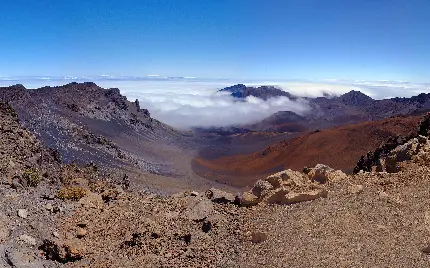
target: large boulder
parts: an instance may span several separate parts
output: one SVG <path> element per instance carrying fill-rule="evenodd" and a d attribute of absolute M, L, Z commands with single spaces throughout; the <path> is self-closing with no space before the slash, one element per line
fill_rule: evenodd
<path fill-rule="evenodd" d="M 239 198 L 240 204 L 244 206 L 248 206 L 255 205 L 261 202 L 273 204 L 290 204 L 298 202 L 307 201 L 327 196 L 327 192 L 319 180 L 313 180 L 306 174 L 288 169 L 269 176 L 265 179 L 262 179 L 256 182 L 253 188 L 249 191 L 242 194 Z M 332 174 L 337 174 L 339 177 L 338 172 L 333 170 Z M 329 178 L 331 178 L 335 175 L 330 175 Z"/>
<path fill-rule="evenodd" d="M 303 173 L 289 169 L 277 173 L 267 177 L 266 180 L 268 182 L 275 188 L 279 187 L 282 185 L 297 187 L 305 186 L 308 181 L 308 179 Z"/>
<path fill-rule="evenodd" d="M 413 160 L 417 162 L 426 162 L 427 156 L 427 152 L 430 148 L 430 142 L 426 137 L 422 136 L 417 136 L 419 137 L 411 139 L 403 144 L 399 145 L 392 150 L 389 154 L 385 156 L 380 158 L 377 164 L 376 169 L 377 172 L 382 172 L 395 173 L 401 170 L 398 163 L 404 161 Z"/>
<path fill-rule="evenodd" d="M 309 169 L 308 173 L 307 174 L 312 181 L 314 181 L 318 182 L 322 184 L 329 182 L 337 181 L 342 180 L 347 178 L 346 174 L 339 170 L 335 170 L 332 168 L 326 165 L 321 164 L 317 164 L 314 168 Z"/>

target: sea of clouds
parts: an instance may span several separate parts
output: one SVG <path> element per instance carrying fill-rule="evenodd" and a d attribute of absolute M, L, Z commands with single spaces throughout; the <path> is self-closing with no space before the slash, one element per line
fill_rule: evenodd
<path fill-rule="evenodd" d="M 300 80 L 281 80 L 275 81 L 220 79 L 201 79 L 193 77 L 160 77 L 156 76 L 140 77 L 130 77 L 99 76 L 95 77 L 0 77 L 0 86 L 7 86 L 15 84 L 22 84 L 28 88 L 38 88 L 44 86 L 54 86 L 66 84 L 72 82 L 92 81 L 103 87 L 109 88 L 116 87 L 131 101 L 138 99 L 142 108 L 147 108 L 153 117 L 163 122 L 180 129 L 189 129 L 193 127 L 220 127 L 253 123 L 263 119 L 278 111 L 291 111 L 301 114 L 306 113 L 309 108 L 306 100 L 301 98 L 295 101 L 289 99 L 285 97 L 271 98 L 266 101 L 253 97 L 249 97 L 244 101 L 238 101 L 227 93 L 217 92 L 222 88 L 240 83 L 250 86 L 271 85 L 276 86 L 295 95 L 303 97 L 315 97 L 327 95 L 335 96 L 354 90 L 358 90 L 376 99 L 381 99 L 395 97 L 408 97 L 422 93 L 430 93 L 430 83 L 414 83 L 398 81 L 385 81 L 329 80 L 314 81 Z"/>

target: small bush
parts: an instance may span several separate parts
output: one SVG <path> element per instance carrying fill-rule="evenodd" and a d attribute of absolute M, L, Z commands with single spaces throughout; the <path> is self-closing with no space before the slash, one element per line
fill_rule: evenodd
<path fill-rule="evenodd" d="M 64 188 L 59 190 L 56 194 L 56 198 L 63 200 L 72 200 L 76 201 L 80 199 L 86 195 L 88 191 L 81 187 L 71 187 L 69 188 Z"/>
<path fill-rule="evenodd" d="M 23 178 L 27 183 L 28 186 L 32 187 L 36 187 L 39 183 L 41 181 L 40 172 L 37 168 L 31 168 L 33 169 L 28 169 L 24 171 Z"/>

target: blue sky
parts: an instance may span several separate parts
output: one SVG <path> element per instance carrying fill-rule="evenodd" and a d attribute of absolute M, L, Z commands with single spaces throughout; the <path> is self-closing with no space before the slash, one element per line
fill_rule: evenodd
<path fill-rule="evenodd" d="M 285 79 L 322 79 L 326 78 L 349 79 L 420 81 L 430 81 L 430 1 L 365 0 L 355 1 L 267 0 L 263 1 L 241 0 L 229 0 L 205 1 L 201 0 L 129 1 L 97 0 L 90 1 L 2 0 L 0 10 L 0 76 L 90 76 L 102 74 L 144 76 L 157 73 L 162 76 L 190 76 L 220 78 Z"/>

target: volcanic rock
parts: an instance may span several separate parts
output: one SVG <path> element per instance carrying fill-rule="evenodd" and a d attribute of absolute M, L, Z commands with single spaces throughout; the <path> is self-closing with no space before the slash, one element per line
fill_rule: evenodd
<path fill-rule="evenodd" d="M 308 201 L 322 197 L 327 197 L 327 191 L 320 183 L 315 180 L 311 180 L 307 175 L 297 171 L 293 171 L 289 169 L 272 175 L 263 180 L 259 180 L 249 192 L 245 192 L 240 198 L 240 204 L 249 206 L 259 202 L 282 204 L 290 204 L 299 202 Z"/>
<path fill-rule="evenodd" d="M 324 184 L 324 183 L 336 181 L 344 179 L 347 177 L 346 174 L 339 170 L 335 170 L 326 165 L 321 164 L 317 164 L 314 168 L 311 168 L 307 174 L 310 178 L 312 180 Z"/>

